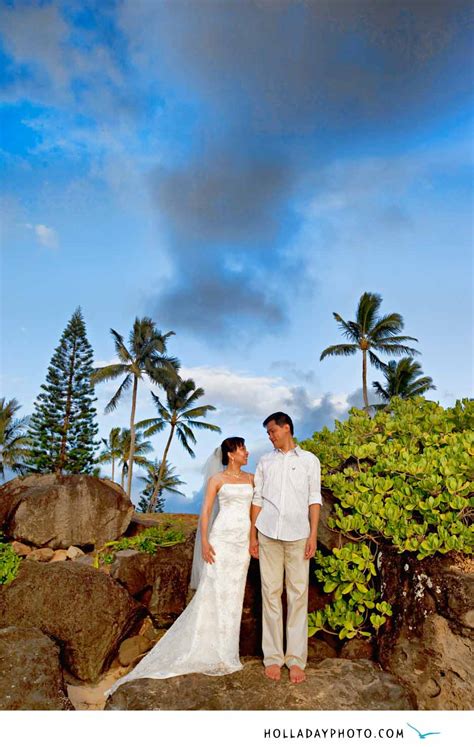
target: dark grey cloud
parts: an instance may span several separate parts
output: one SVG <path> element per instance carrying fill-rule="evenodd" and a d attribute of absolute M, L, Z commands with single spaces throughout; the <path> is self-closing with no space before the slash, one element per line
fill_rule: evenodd
<path fill-rule="evenodd" d="M 250 152 L 240 141 L 230 141 L 220 150 L 210 146 L 196 158 L 175 169 L 157 168 L 151 178 L 152 189 L 160 215 L 174 237 L 183 242 L 183 249 L 196 243 L 204 242 L 218 251 L 220 247 L 234 244 L 249 247 L 255 252 L 264 251 L 278 237 L 282 213 L 287 212 L 286 202 L 291 192 L 296 176 L 290 164 L 283 159 Z"/>
<path fill-rule="evenodd" d="M 336 420 L 342 421 L 347 419 L 350 409 L 354 407 L 360 409 L 364 407 L 362 387 L 354 391 L 347 396 L 347 410 L 342 410 L 331 401 L 331 393 L 324 394 L 319 404 L 314 405 L 305 387 L 292 388 L 292 404 L 298 414 L 295 418 L 295 434 L 301 440 L 312 436 L 314 432 L 319 431 L 326 426 L 332 430 Z M 374 405 L 382 401 L 373 392 L 369 390 L 369 402 Z"/>
<path fill-rule="evenodd" d="M 274 331 L 283 327 L 287 319 L 287 292 L 304 283 L 305 279 L 296 269 L 297 257 L 284 254 L 286 225 L 293 220 L 288 201 L 295 184 L 295 170 L 287 159 L 272 158 L 268 155 L 251 153 L 233 139 L 227 143 L 228 149 L 210 147 L 193 161 L 178 169 L 157 168 L 150 177 L 153 197 L 157 209 L 159 226 L 167 237 L 176 277 L 150 304 L 152 311 L 166 324 L 173 324 L 177 330 L 185 328 L 199 334 L 210 332 L 224 335 L 229 330 L 245 333 L 242 321 L 252 320 L 252 332 L 257 328 Z M 285 277 L 292 280 L 285 289 Z"/>
<path fill-rule="evenodd" d="M 249 277 L 230 277 L 225 272 L 220 274 L 218 270 L 205 270 L 208 264 L 204 263 L 204 272 L 190 277 L 185 277 L 161 292 L 158 302 L 151 300 L 150 305 L 153 315 L 163 321 L 164 326 L 172 325 L 174 331 L 186 329 L 205 337 L 211 335 L 221 337 L 230 329 L 240 337 L 245 336 L 250 321 L 252 324 L 252 335 L 259 323 L 268 329 L 285 326 L 287 319 L 287 310 L 284 304 L 278 302 L 278 298 L 272 301 L 264 288 L 260 289 Z"/>
<path fill-rule="evenodd" d="M 375 143 L 429 122 L 470 95 L 471 77 L 465 67 L 470 54 L 470 41 L 466 26 L 470 3 L 423 0 L 406 2 L 376 0 L 299 2 L 181 2 L 157 4 L 136 0 L 122 4 L 118 15 L 136 65 L 152 69 L 168 89 L 170 98 L 184 96 L 196 112 L 195 140 L 181 163 L 162 166 L 152 174 L 152 189 L 160 226 L 168 241 L 176 277 L 151 305 L 164 321 L 204 334 L 209 327 L 223 333 L 236 327 L 228 309 L 234 298 L 241 314 L 254 320 L 253 330 L 277 332 L 285 322 L 292 295 L 309 292 L 305 259 L 294 257 L 290 267 L 287 250 L 299 227 L 298 217 L 290 211 L 295 202 L 325 189 L 325 169 L 340 145 L 372 139 Z M 395 196 L 393 203 L 377 208 L 387 230 L 410 230 L 410 217 L 399 207 Z"/>
<path fill-rule="evenodd" d="M 210 328 L 216 335 L 240 328 L 240 316 L 254 319 L 252 334 L 283 329 L 293 296 L 311 292 L 305 258 L 287 254 L 303 220 L 294 205 L 325 190 L 326 167 L 342 148 L 370 142 L 373 149 L 416 128 L 419 132 L 450 113 L 462 113 L 472 89 L 470 20 L 473 4 L 463 0 L 270 0 L 189 1 L 122 0 L 119 4 L 76 0 L 36 4 L 15 2 L 0 9 L 0 23 L 5 26 L 4 49 L 10 56 L 5 96 L 9 102 L 26 96 L 84 115 L 121 133 L 127 146 L 134 133 L 157 127 L 158 138 L 169 137 L 149 181 L 162 244 L 166 245 L 175 273 L 147 304 L 163 323 L 204 335 Z M 410 230 L 410 217 L 395 200 L 379 209 L 379 218 L 389 230 Z M 320 221 L 320 233 L 338 231 Z M 182 111 L 184 130 L 175 118 Z M 240 315 L 228 313 L 232 303 Z"/>
<path fill-rule="evenodd" d="M 331 393 L 324 394 L 319 404 L 315 406 L 312 402 L 305 387 L 296 387 L 292 389 L 292 404 L 299 414 L 294 419 L 295 434 L 299 440 L 311 437 L 315 431 L 319 431 L 324 427 L 333 428 L 335 419 L 341 419 L 344 417 L 331 400 Z"/>
<path fill-rule="evenodd" d="M 469 17 L 472 13 L 472 4 L 466 0 L 361 0 L 273 1 L 197 2 L 150 3 L 146 0 L 131 0 L 121 6 L 120 15 L 122 27 L 138 63 L 154 65 L 158 76 L 163 75 L 188 92 L 189 97 L 204 101 L 220 114 L 231 115 L 234 127 L 266 133 L 303 134 L 337 122 L 347 132 L 368 124 L 371 117 L 387 126 L 387 116 L 394 115 L 399 122 L 424 109 L 452 100 L 459 92 L 469 95 L 470 75 L 465 68 L 470 55 Z M 438 85 L 443 76 L 455 70 L 458 74 L 449 87 Z M 214 130 L 222 124 L 217 119 Z"/>
<path fill-rule="evenodd" d="M 316 381 L 316 377 L 313 370 L 304 370 L 298 367 L 290 360 L 276 360 L 271 363 L 271 368 L 277 370 L 281 371 L 288 377 L 299 380 L 305 384 L 314 384 Z"/>

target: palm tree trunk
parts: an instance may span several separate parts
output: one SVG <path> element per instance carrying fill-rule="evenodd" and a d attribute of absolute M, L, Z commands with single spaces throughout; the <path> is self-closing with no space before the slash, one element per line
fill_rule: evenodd
<path fill-rule="evenodd" d="M 367 386 L 367 352 L 364 348 L 362 351 L 363 355 L 362 379 L 363 391 L 363 395 L 365 406 L 366 411 L 369 411 L 369 406 Z"/>
<path fill-rule="evenodd" d="M 114 483 L 114 474 L 115 460 L 113 456 L 112 457 L 112 480 Z"/>
<path fill-rule="evenodd" d="M 121 479 L 121 485 L 122 489 L 124 489 L 125 475 L 126 464 L 125 461 L 122 468 Z"/>
<path fill-rule="evenodd" d="M 159 472 L 148 506 L 148 511 L 153 511 L 154 507 L 156 503 L 160 488 L 162 478 L 166 463 L 167 455 L 171 444 L 175 428 L 174 423 L 171 427 L 170 434 L 165 448 L 161 463 Z"/>
<path fill-rule="evenodd" d="M 136 375 L 134 375 L 134 380 L 132 398 L 132 406 L 130 422 L 130 438 L 131 436 L 130 445 L 129 459 L 128 470 L 129 468 L 128 477 L 127 496 L 131 499 L 132 476 L 135 447 L 135 417 L 137 393 L 138 379 Z"/>

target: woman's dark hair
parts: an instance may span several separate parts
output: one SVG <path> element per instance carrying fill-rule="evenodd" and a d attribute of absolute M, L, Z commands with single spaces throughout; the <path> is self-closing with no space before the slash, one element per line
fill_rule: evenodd
<path fill-rule="evenodd" d="M 294 429 L 292 420 L 288 414 L 279 411 L 270 415 L 264 420 L 263 425 L 265 428 L 272 420 L 280 427 L 286 424 L 290 425 L 290 431 L 292 436 L 294 433 Z"/>
<path fill-rule="evenodd" d="M 240 446 L 244 446 L 246 441 L 241 437 L 229 437 L 224 439 L 221 445 L 222 455 L 222 464 L 226 467 L 229 463 L 229 453 L 234 451 Z"/>

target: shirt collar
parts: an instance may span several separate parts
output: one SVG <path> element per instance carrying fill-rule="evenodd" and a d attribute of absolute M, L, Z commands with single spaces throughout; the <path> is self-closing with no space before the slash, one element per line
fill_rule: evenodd
<path fill-rule="evenodd" d="M 274 451 L 275 454 L 282 454 L 284 455 L 293 453 L 299 456 L 302 452 L 302 449 L 298 446 L 300 445 L 295 445 L 295 447 L 287 452 L 284 452 L 279 449 L 275 448 Z"/>

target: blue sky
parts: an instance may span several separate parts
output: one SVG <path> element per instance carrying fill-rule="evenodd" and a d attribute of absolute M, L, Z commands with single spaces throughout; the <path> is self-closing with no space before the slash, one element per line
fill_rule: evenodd
<path fill-rule="evenodd" d="M 340 341 L 332 311 L 353 319 L 358 298 L 366 290 L 382 294 L 384 312 L 399 311 L 405 318 L 405 332 L 418 338 L 422 367 L 438 387 L 432 396 L 445 405 L 472 394 L 472 40 L 468 33 L 472 4 L 461 2 L 230 2 L 72 1 L 62 2 L 0 2 L 2 213 L 2 396 L 18 398 L 24 415 L 30 413 L 55 345 L 75 308 L 81 305 L 98 364 L 114 360 L 110 326 L 127 336 L 135 316 L 151 315 L 163 331 L 175 330 L 168 349 L 181 359 L 184 374 L 206 389 L 205 401 L 218 407 L 213 419 L 226 435 L 243 435 L 254 458 L 268 447 L 261 420 L 276 408 L 292 413 L 299 438 L 345 415 L 349 405 L 361 403 L 359 358 L 318 360 L 322 348 Z M 168 501 L 168 510 L 192 510 L 201 481 L 200 466 L 216 443 L 215 435 L 200 435 L 194 462 L 175 443 L 170 459 L 186 484 L 186 499 Z M 97 388 L 101 435 L 129 420 L 128 400 L 112 416 L 102 414 L 113 385 Z M 139 418 L 155 414 L 146 385 L 139 398 Z M 164 435 L 154 437 L 157 457 L 163 448 Z"/>

